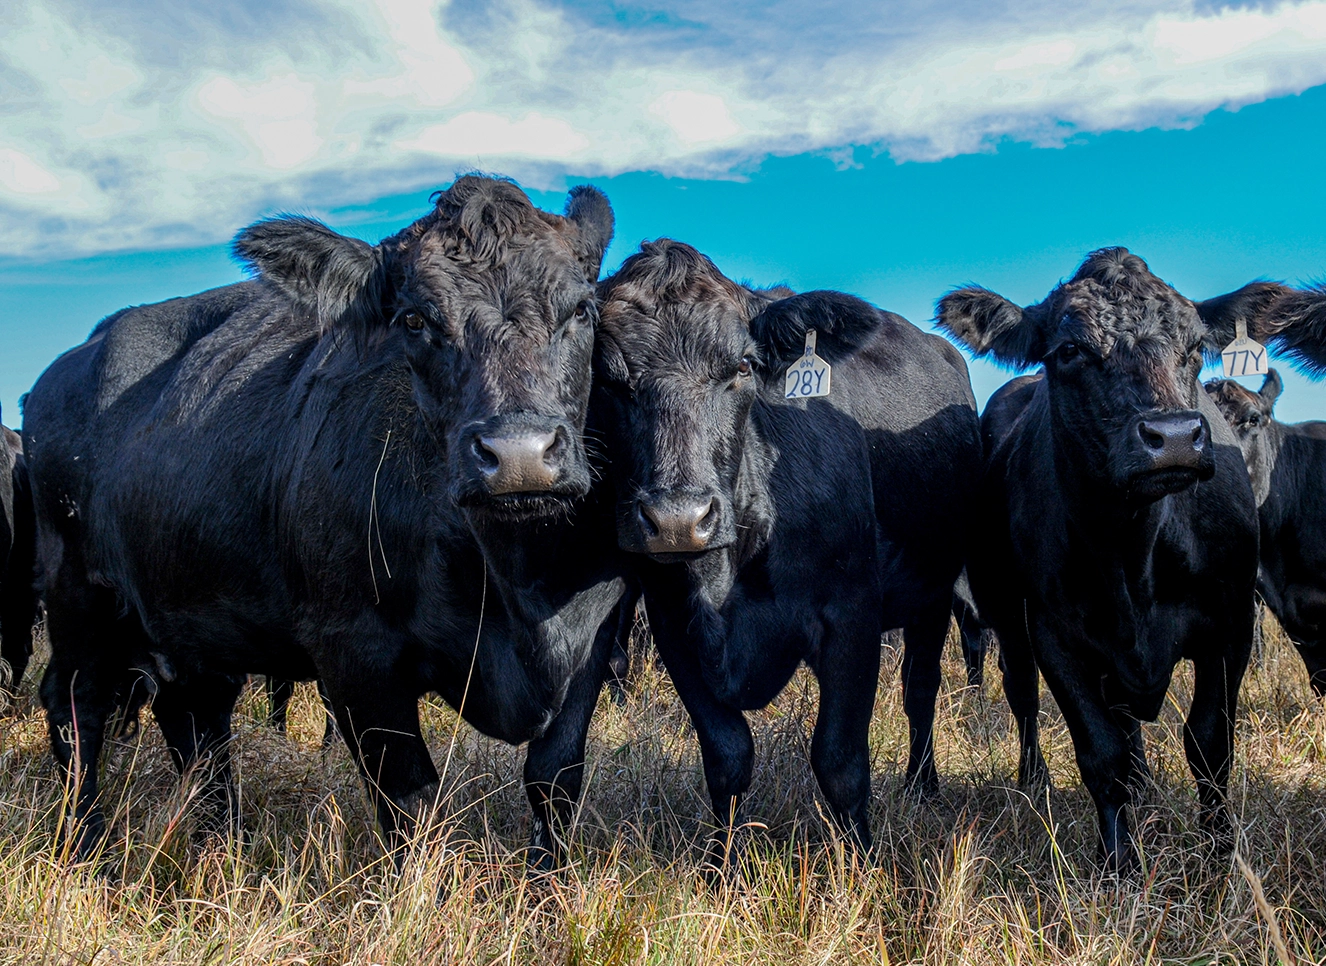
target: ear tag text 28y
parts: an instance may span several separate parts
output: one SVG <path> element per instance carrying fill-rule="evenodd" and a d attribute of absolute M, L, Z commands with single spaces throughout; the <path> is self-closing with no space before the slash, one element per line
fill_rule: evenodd
<path fill-rule="evenodd" d="M 1267 375 L 1269 371 L 1269 359 L 1265 347 L 1248 337 L 1245 322 L 1240 318 L 1236 323 L 1236 338 L 1221 351 L 1224 377 L 1262 375 Z"/>
<path fill-rule="evenodd" d="M 785 379 L 785 399 L 800 399 L 826 396 L 830 394 L 831 380 L 831 365 L 816 354 L 816 331 L 811 329 L 806 332 L 805 346 L 801 357 L 788 369 Z"/>

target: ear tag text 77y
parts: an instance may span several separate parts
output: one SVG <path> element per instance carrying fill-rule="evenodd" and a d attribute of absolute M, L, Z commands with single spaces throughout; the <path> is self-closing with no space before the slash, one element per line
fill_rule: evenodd
<path fill-rule="evenodd" d="M 785 399 L 800 399 L 826 396 L 830 394 L 831 380 L 831 365 L 816 354 L 816 330 L 810 328 L 806 333 L 805 345 L 802 355 L 787 371 L 785 379 Z"/>
<path fill-rule="evenodd" d="M 1261 375 L 1266 376 L 1269 372 L 1269 361 L 1267 351 L 1265 347 L 1248 337 L 1245 322 L 1240 318 L 1236 323 L 1236 338 L 1221 351 L 1224 377 Z"/>

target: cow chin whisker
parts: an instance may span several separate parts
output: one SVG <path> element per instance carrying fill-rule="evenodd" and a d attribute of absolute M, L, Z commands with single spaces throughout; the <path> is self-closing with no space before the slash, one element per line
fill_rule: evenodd
<path fill-rule="evenodd" d="M 513 521 L 552 520 L 569 519 L 576 501 L 569 495 L 550 493 L 522 493 L 497 496 L 483 493 L 469 493 L 461 496 L 456 503 L 463 508 L 493 518 Z"/>

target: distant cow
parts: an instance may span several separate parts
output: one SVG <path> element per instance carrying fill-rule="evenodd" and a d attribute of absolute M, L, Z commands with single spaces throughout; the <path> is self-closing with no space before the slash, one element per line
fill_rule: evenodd
<path fill-rule="evenodd" d="M 600 285 L 601 323 L 595 354 L 595 413 L 600 413 L 617 503 L 617 540 L 634 555 L 657 649 L 696 727 L 713 808 L 720 825 L 731 828 L 751 779 L 754 742 L 742 711 L 764 707 L 781 691 L 803 660 L 818 677 L 820 703 L 809 756 L 832 816 L 858 842 L 869 846 L 870 759 L 867 736 L 878 678 L 881 631 L 905 627 L 904 699 L 912 736 L 907 778 L 924 790 L 936 785 L 931 736 L 940 660 L 979 466 L 978 424 L 965 364 L 950 344 L 858 299 L 836 292 L 757 291 L 732 282 L 695 248 L 672 240 L 649 242 Z M 817 353 L 832 366 L 830 396 L 794 402 L 784 398 L 785 371 L 801 357 L 808 329 L 817 331 Z"/>
<path fill-rule="evenodd" d="M 21 683 L 32 652 L 32 630 L 37 610 L 35 561 L 36 549 L 35 523 L 27 468 L 18 434 L 0 424 L 0 656 L 9 667 L 0 669 L 0 698 L 16 693 Z"/>
<path fill-rule="evenodd" d="M 1214 380 L 1205 387 L 1229 423 L 1244 454 L 1258 504 L 1261 527 L 1258 590 L 1296 646 L 1308 670 L 1312 686 L 1318 695 L 1326 696 L 1326 422 L 1282 423 L 1273 418 L 1273 406 L 1283 387 L 1278 373 L 1272 369 L 1256 393 L 1231 380 Z"/>
<path fill-rule="evenodd" d="M 988 462 L 968 570 L 978 608 L 998 633 L 1005 666 L 1005 689 L 1021 731 L 1020 781 L 1035 785 L 1047 779 L 1037 740 L 1037 664 L 1046 678 L 1069 725 L 1083 781 L 1098 806 L 1102 860 L 1108 869 L 1131 868 L 1136 856 L 1126 813 L 1133 785 L 1145 772 L 1138 721 L 1157 717 L 1177 661 L 1187 656 L 1195 666 L 1194 698 L 1185 730 L 1185 747 L 1199 792 L 1202 824 L 1223 848 L 1232 841 L 1226 803 L 1237 695 L 1252 644 L 1258 534 L 1254 499 L 1236 442 L 1198 381 L 1204 354 L 1217 351 L 1234 337 L 1236 319 L 1252 324 L 1283 288 L 1256 282 L 1232 294 L 1194 305 L 1150 272 L 1143 260 L 1118 248 L 1096 251 L 1042 302 L 1023 309 L 990 291 L 974 287 L 952 291 L 939 302 L 939 324 L 975 352 L 1018 367 L 1044 363 L 1044 377 L 1022 385 L 1030 397 Z"/>
<path fill-rule="evenodd" d="M 234 251 L 257 273 L 255 281 L 118 313 L 50 366 L 31 393 L 24 423 L 38 509 L 53 656 L 42 690 L 54 753 L 62 766 L 81 761 L 75 817 L 85 820 L 84 847 L 102 828 L 96 797 L 96 766 L 118 677 L 125 667 L 144 668 L 157 691 L 151 707 L 178 767 L 210 755 L 214 766 L 204 793 L 212 823 L 238 819 L 227 760 L 231 709 L 247 672 L 324 681 L 340 728 L 363 774 L 389 842 L 399 844 L 435 798 L 440 779 L 419 730 L 418 698 L 436 690 L 481 732 L 511 742 L 530 741 L 531 778 L 538 779 L 540 739 L 578 673 L 600 680 L 611 644 L 593 650 L 597 630 L 621 593 L 609 506 L 600 507 L 589 486 L 596 474 L 583 444 L 596 310 L 593 288 L 614 221 L 607 200 L 593 187 L 572 189 L 565 218 L 540 211 L 509 181 L 466 175 L 438 195 L 433 211 L 375 247 L 298 216 L 259 222 L 239 234 Z"/>

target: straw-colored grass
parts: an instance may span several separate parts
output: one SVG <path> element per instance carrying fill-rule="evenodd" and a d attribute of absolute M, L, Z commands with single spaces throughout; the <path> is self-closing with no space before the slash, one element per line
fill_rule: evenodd
<path fill-rule="evenodd" d="M 1194 788 L 1182 755 L 1180 707 L 1186 707 L 1192 676 L 1182 668 L 1160 722 L 1145 729 L 1156 783 L 1137 814 L 1146 872 L 1122 884 L 1095 876 L 1094 809 L 1081 787 L 1062 720 L 1047 695 L 1044 747 L 1056 787 L 1047 800 L 1031 801 L 1013 786 L 1017 744 L 992 657 L 984 691 L 966 690 L 956 647 L 950 647 L 938 712 L 939 798 L 918 804 L 901 786 L 907 733 L 897 679 L 900 653 L 887 646 L 872 735 L 877 863 L 869 868 L 838 844 L 821 814 L 807 754 L 817 694 L 812 676 L 802 673 L 772 708 L 751 716 L 758 749 L 740 880 L 711 882 L 700 867 L 708 816 L 696 739 L 666 675 L 640 656 L 625 706 L 603 699 L 591 734 L 587 788 L 569 867 L 548 880 L 527 878 L 522 850 L 530 821 L 519 779 L 523 753 L 460 727 L 447 781 L 444 829 L 398 876 L 383 859 L 357 775 L 343 747 L 320 752 L 321 712 L 311 685 L 298 691 L 288 740 L 263 725 L 264 695 L 250 686 L 236 717 L 236 754 L 249 836 L 244 844 L 194 844 L 190 808 L 148 715 L 138 737 L 107 755 L 104 788 L 112 830 L 98 871 L 64 862 L 53 841 L 64 790 L 47 752 L 44 719 L 27 684 L 15 716 L 0 720 L 0 964 L 152 964 L 715 963 L 1265 963 L 1326 961 L 1326 719 L 1284 634 L 1268 622 L 1265 656 L 1244 687 L 1231 798 L 1243 836 L 1236 859 L 1214 864 L 1200 851 Z M 441 767 L 456 719 L 444 705 L 424 702 L 425 729 Z"/>

